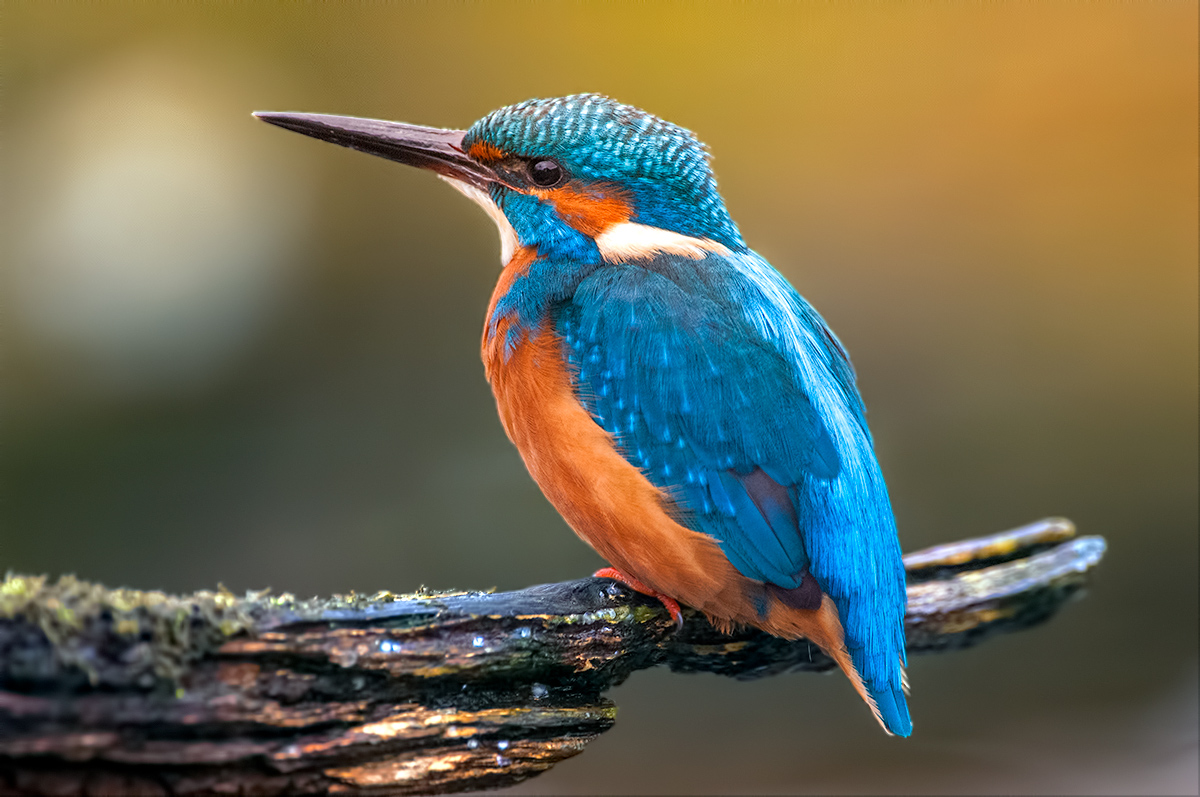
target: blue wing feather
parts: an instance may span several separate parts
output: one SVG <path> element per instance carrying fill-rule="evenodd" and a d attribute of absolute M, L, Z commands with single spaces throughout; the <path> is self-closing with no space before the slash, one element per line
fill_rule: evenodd
<path fill-rule="evenodd" d="M 890 504 L 872 449 L 852 368 L 840 344 L 813 309 L 762 259 L 750 252 L 693 259 L 671 255 L 597 269 L 580 281 L 571 298 L 559 304 L 552 318 L 577 375 L 578 397 L 596 421 L 614 436 L 624 456 L 677 501 L 693 527 L 715 538 L 736 568 L 746 576 L 789 589 L 799 586 L 807 570 L 837 604 L 853 660 L 893 732 L 905 733 L 910 724 L 899 682 L 903 648 L 904 577 Z"/>

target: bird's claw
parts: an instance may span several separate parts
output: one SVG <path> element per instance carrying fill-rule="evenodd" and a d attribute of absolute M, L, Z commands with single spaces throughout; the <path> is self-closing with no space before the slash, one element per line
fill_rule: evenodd
<path fill-rule="evenodd" d="M 669 613 L 677 629 L 683 629 L 683 617 L 681 607 L 675 599 L 656 591 L 634 578 L 622 573 L 613 567 L 605 567 L 593 573 L 593 577 L 604 578 L 609 578 L 621 583 L 639 593 L 651 596 L 659 601 Z"/>

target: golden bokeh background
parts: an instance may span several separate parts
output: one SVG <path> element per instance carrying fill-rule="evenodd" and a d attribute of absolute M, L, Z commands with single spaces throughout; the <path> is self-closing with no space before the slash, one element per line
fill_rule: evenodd
<path fill-rule="evenodd" d="M 1047 515 L 1065 515 L 1112 545 L 1088 595 L 1045 626 L 964 652 L 912 660 L 914 737 L 886 739 L 839 677 L 785 676 L 754 683 L 644 671 L 615 691 L 620 723 L 580 756 L 520 788 L 527 793 L 931 792 L 1195 793 L 1197 786 L 1197 4 L 1185 2 L 663 4 L 3 4 L 0 8 L 1 253 L 0 567 L 165 590 L 270 588 L 302 594 L 428 587 L 512 588 L 581 576 L 600 564 L 545 503 L 501 432 L 478 359 L 478 331 L 498 265 L 492 222 L 433 177 L 263 125 L 252 109 L 329 112 L 463 128 L 491 109 L 531 97 L 599 90 L 690 128 L 711 146 L 727 204 L 749 243 L 776 265 L 826 317 L 853 355 L 906 549 L 1004 529 Z"/>

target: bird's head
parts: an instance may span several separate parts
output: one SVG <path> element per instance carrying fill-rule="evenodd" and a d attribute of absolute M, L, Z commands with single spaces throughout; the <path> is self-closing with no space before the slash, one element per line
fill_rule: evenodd
<path fill-rule="evenodd" d="M 661 250 L 694 255 L 706 249 L 744 249 L 744 243 L 717 190 L 706 149 L 691 132 L 638 109 L 594 93 L 550 99 L 531 100 L 493 111 L 465 131 L 430 128 L 393 122 L 311 114 L 261 112 L 256 115 L 268 122 L 331 142 L 437 172 L 485 208 L 500 226 L 505 263 L 517 245 L 535 247 L 541 255 L 581 262 L 629 259 Z"/>

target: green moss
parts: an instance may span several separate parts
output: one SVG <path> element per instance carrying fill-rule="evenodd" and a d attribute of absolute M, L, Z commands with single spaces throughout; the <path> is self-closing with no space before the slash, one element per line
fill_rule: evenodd
<path fill-rule="evenodd" d="M 257 596 L 238 597 L 223 589 L 176 597 L 160 592 L 108 588 L 67 575 L 52 583 L 44 576 L 22 576 L 9 573 L 0 586 L 0 619 L 22 621 L 37 627 L 48 641 L 55 665 L 82 670 L 92 685 L 152 687 L 160 679 L 176 683 L 191 663 L 230 637 L 253 628 Z M 21 673 L 3 672 L 9 678 L 20 677 Z"/>
<path fill-rule="evenodd" d="M 191 665 L 235 635 L 250 633 L 277 618 L 317 620 L 330 610 L 355 610 L 390 602 L 468 594 L 460 591 L 434 592 L 423 587 L 411 596 L 391 593 L 335 595 L 329 598 L 298 600 L 290 593 L 271 594 L 269 590 L 249 591 L 239 598 L 223 587 L 178 597 L 155 591 L 108 588 L 67 575 L 52 583 L 46 577 L 8 574 L 0 585 L 0 621 L 22 621 L 40 629 L 46 643 L 23 652 L 19 664 L 0 660 L 0 681 L 33 682 L 55 678 L 64 667 L 82 672 L 90 686 L 145 689 L 166 685 L 173 690 Z"/>

